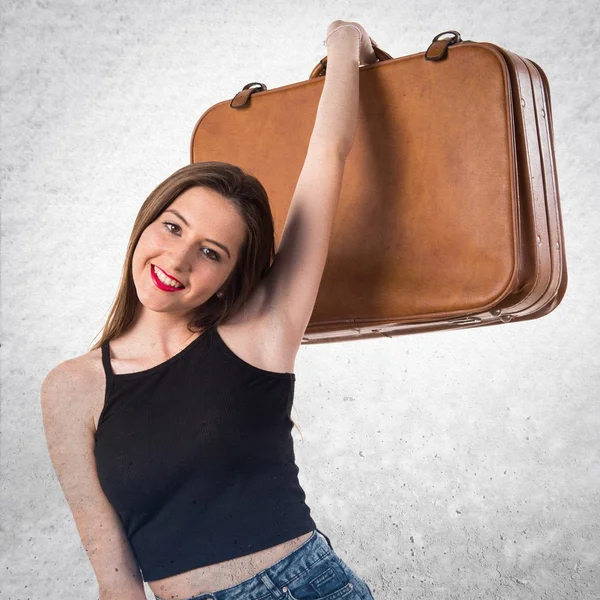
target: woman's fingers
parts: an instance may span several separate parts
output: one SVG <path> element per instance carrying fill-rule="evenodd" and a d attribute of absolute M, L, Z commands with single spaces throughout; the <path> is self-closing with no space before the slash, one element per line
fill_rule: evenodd
<path fill-rule="evenodd" d="M 359 61 L 360 64 L 371 64 L 377 61 L 377 59 L 374 51 L 374 47 L 378 47 L 378 45 L 368 34 L 363 26 L 356 22 L 348 22 L 341 20 L 334 20 L 329 26 L 327 30 L 327 36 L 335 29 L 340 26 L 349 25 L 355 26 L 360 31 L 360 38 Z"/>

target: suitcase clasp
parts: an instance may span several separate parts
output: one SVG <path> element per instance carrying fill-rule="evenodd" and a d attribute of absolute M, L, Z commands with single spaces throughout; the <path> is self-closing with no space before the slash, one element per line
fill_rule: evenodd
<path fill-rule="evenodd" d="M 432 41 L 425 54 L 425 60 L 434 61 L 438 61 L 444 59 L 447 54 L 447 50 L 450 45 L 460 43 L 462 40 L 459 32 L 452 30 L 443 32 L 435 36 Z M 439 37 L 446 34 L 452 34 L 453 37 L 440 40 Z"/>
<path fill-rule="evenodd" d="M 463 324 L 478 323 L 482 321 L 482 319 L 478 317 L 470 316 L 462 316 L 464 317 L 459 317 L 455 319 L 450 319 L 449 322 L 453 324 Z"/>
<path fill-rule="evenodd" d="M 230 107 L 235 108 L 242 108 L 249 102 L 250 98 L 253 93 L 259 92 L 267 90 L 267 86 L 263 83 L 257 82 L 253 82 L 245 85 L 241 91 L 236 94 L 230 103 Z"/>

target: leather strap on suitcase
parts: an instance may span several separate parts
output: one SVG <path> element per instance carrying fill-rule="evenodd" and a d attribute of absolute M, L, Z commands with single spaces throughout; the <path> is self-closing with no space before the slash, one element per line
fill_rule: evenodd
<path fill-rule="evenodd" d="M 490 43 L 462 40 L 457 31 L 439 33 L 425 52 L 395 58 L 376 46 L 377 63 L 359 66 L 360 104 L 359 119 L 352 149 L 348 156 L 327 259 L 313 312 L 302 343 L 317 343 L 508 323 L 542 317 L 556 308 L 566 292 L 567 271 L 555 160 L 549 85 L 544 71 L 534 62 Z M 304 162 L 326 73 L 327 57 L 323 58 L 305 81 L 269 90 L 261 82 L 248 83 L 234 98 L 211 106 L 198 120 L 191 139 L 191 162 L 220 161 L 235 164 L 259 179 L 269 195 L 275 223 L 276 239 L 280 238 L 294 190 Z"/>

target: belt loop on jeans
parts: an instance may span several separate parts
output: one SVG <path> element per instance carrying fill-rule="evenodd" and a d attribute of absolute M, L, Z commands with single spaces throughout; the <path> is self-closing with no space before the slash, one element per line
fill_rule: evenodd
<path fill-rule="evenodd" d="M 332 545 L 331 543 L 327 535 L 326 535 L 321 531 L 317 528 L 316 527 L 316 532 L 317 530 L 320 534 L 324 536 L 327 541 L 328 544 L 331 549 L 332 551 L 333 549 Z"/>

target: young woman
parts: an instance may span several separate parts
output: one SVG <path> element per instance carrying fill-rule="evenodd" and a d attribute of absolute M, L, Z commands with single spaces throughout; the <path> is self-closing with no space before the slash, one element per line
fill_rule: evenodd
<path fill-rule="evenodd" d="M 253 177 L 229 163 L 206 162 L 187 165 L 160 183 L 143 204 L 134 224 L 118 293 L 100 340 L 89 353 L 61 363 L 46 376 L 41 391 L 45 433 L 52 462 L 99 583 L 100 600 L 145 600 L 144 580 L 160 600 L 371 600 L 370 588 L 335 553 L 328 538 L 316 528 L 297 478 L 290 419 L 295 381 L 294 360 L 313 309 L 324 265 L 344 168 L 356 128 L 358 108 L 358 66 L 376 61 L 371 38 L 356 22 L 333 21 L 327 32 L 327 73 L 307 156 L 291 203 L 278 252 L 274 252 L 273 220 L 265 188 Z"/>

